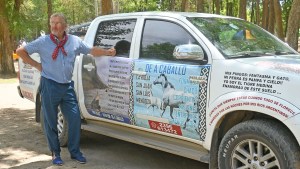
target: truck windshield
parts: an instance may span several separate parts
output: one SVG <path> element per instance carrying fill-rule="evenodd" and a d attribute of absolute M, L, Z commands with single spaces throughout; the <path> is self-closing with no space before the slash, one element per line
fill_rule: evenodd
<path fill-rule="evenodd" d="M 210 17 L 204 18 L 196 17 L 192 17 L 187 19 L 211 41 L 218 50 L 227 58 L 233 58 L 256 57 L 272 55 L 292 55 L 297 53 L 288 48 L 285 44 L 279 41 L 264 30 L 256 25 L 246 21 L 240 19 L 228 18 L 218 18 Z"/>

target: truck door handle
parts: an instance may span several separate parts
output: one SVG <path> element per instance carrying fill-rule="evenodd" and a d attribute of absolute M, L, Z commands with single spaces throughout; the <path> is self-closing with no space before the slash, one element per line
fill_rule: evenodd
<path fill-rule="evenodd" d="M 90 70 L 95 69 L 95 66 L 91 63 L 87 63 L 89 64 L 82 66 L 89 71 L 92 71 Z"/>
<path fill-rule="evenodd" d="M 132 74 L 137 75 L 141 75 L 142 76 L 148 74 L 146 72 L 142 71 L 132 71 Z"/>

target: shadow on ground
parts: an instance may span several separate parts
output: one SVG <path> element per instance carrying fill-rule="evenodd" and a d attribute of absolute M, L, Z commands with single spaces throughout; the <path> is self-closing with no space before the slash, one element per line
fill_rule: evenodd
<path fill-rule="evenodd" d="M 39 124 L 35 122 L 34 110 L 22 110 L 10 108 L 5 108 L 0 110 L 0 159 L 0 169 L 11 168 L 40 168 L 37 166 L 42 166 L 41 163 L 46 163 L 43 161 L 49 161 L 48 165 L 51 159 L 46 144 L 45 139 Z M 30 166 L 26 165 L 30 164 Z"/>
<path fill-rule="evenodd" d="M 44 135 L 41 129 L 40 124 L 35 122 L 34 109 L 24 110 L 9 108 L 2 108 L 0 112 L 0 169 L 58 169 L 72 169 L 76 168 L 85 169 L 151 169 L 166 169 L 170 168 L 175 169 L 181 169 L 185 168 L 194 169 L 207 169 L 209 165 L 178 156 L 156 150 L 101 135 L 83 131 L 81 139 L 81 149 L 85 156 L 87 157 L 88 163 L 83 165 L 79 164 L 72 160 L 70 158 L 67 148 L 62 148 L 61 156 L 65 163 L 63 166 L 58 167 L 51 164 L 51 154 L 48 149 Z"/>

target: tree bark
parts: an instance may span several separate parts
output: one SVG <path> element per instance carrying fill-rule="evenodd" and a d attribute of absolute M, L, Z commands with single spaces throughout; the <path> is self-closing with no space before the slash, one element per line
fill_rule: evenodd
<path fill-rule="evenodd" d="M 262 28 L 265 28 L 263 29 L 268 30 L 268 24 L 267 20 L 268 22 L 269 7 L 269 0 L 264 0 L 263 3 L 263 8 L 262 23 Z"/>
<path fill-rule="evenodd" d="M 212 1 L 214 0 L 207 0 L 208 8 L 208 13 L 212 13 L 213 9 L 213 2 Z"/>
<path fill-rule="evenodd" d="M 216 14 L 220 14 L 220 0 L 215 0 L 216 12 Z"/>
<path fill-rule="evenodd" d="M 274 0 L 270 0 L 269 7 L 268 23 L 268 31 L 273 34 L 274 34 L 274 24 L 275 26 L 274 22 L 275 20 L 274 17 L 275 19 L 274 4 Z"/>
<path fill-rule="evenodd" d="M 188 5 L 189 1 L 187 0 L 182 0 L 181 9 L 182 12 L 187 12 L 189 7 Z"/>
<path fill-rule="evenodd" d="M 233 2 L 228 2 L 228 0 L 226 2 L 226 15 L 229 16 L 233 16 Z"/>
<path fill-rule="evenodd" d="M 13 51 L 13 42 L 11 38 L 11 34 L 9 30 L 9 21 L 8 16 L 6 12 L 5 5 L 2 5 L 7 3 L 6 0 L 4 0 L 3 4 L 1 5 L 0 6 L 0 26 L 1 24 L 0 28 L 0 70 L 0 74 L 9 75 L 15 74 L 15 71 L 12 57 Z M 2 26 L 5 25 L 7 26 Z"/>
<path fill-rule="evenodd" d="M 275 31 L 278 38 L 284 41 L 283 25 L 282 20 L 282 13 L 280 5 L 279 0 L 276 0 L 274 3 L 275 18 L 276 30 L 277 31 Z"/>
<path fill-rule="evenodd" d="M 204 0 L 197 0 L 197 12 L 202 13 L 206 12 L 205 11 L 204 6 Z"/>
<path fill-rule="evenodd" d="M 260 25 L 261 21 L 260 23 L 260 0 L 256 0 L 256 24 L 259 25 Z"/>
<path fill-rule="evenodd" d="M 19 14 L 21 3 L 22 5 L 23 0 L 15 0 L 14 7 L 14 9 L 16 12 L 17 10 Z"/>
<path fill-rule="evenodd" d="M 48 32 L 51 32 L 50 19 L 50 18 L 52 14 L 52 0 L 47 0 L 47 8 L 48 22 Z"/>
<path fill-rule="evenodd" d="M 113 9 L 112 6 L 113 8 L 112 1 L 113 0 L 106 0 L 101 2 L 103 3 L 101 4 L 102 6 L 102 10 L 101 14 L 104 15 L 112 14 L 113 13 Z"/>
<path fill-rule="evenodd" d="M 169 9 L 171 11 L 175 11 L 175 0 L 170 0 L 170 4 Z"/>
<path fill-rule="evenodd" d="M 252 0 L 251 5 L 251 9 L 250 18 L 250 22 L 254 23 L 255 21 L 254 17 L 255 9 L 255 2 Z"/>
<path fill-rule="evenodd" d="M 300 16 L 300 0 L 294 0 L 292 4 L 292 5 L 289 16 L 287 30 L 287 42 L 293 49 L 298 50 L 298 40 Z"/>
<path fill-rule="evenodd" d="M 239 7 L 239 18 L 241 18 L 245 20 L 247 19 L 246 16 L 246 3 L 247 5 L 246 0 L 240 0 Z"/>

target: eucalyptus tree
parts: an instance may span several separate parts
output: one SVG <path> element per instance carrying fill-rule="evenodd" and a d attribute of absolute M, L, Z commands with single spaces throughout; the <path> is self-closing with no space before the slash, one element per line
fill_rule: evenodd
<path fill-rule="evenodd" d="M 7 75 L 14 74 L 15 72 L 12 57 L 14 47 L 13 38 L 14 35 L 12 30 L 14 30 L 13 25 L 15 24 L 13 20 L 14 18 L 15 20 L 18 15 L 18 14 L 20 7 L 20 1 L 18 0 L 13 1 L 11 0 L 3 0 L 2 3 L 3 3 L 0 7 L 0 26 L 1 24 L 0 31 L 0 74 L 3 75 L 3 74 Z"/>
<path fill-rule="evenodd" d="M 296 50 L 298 49 L 298 41 L 299 33 L 300 15 L 300 0 L 294 0 L 293 2 L 289 16 L 287 30 L 287 42 L 290 46 Z"/>

